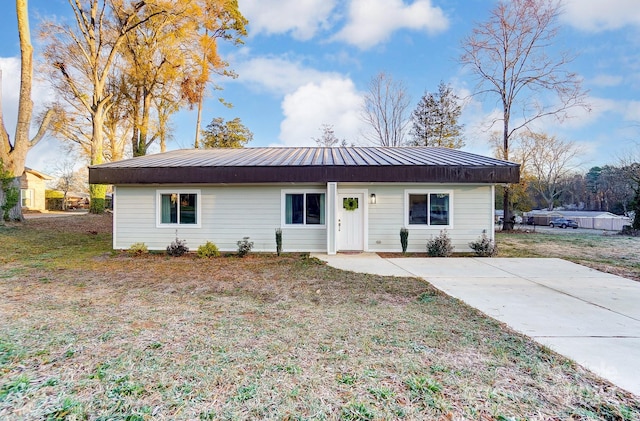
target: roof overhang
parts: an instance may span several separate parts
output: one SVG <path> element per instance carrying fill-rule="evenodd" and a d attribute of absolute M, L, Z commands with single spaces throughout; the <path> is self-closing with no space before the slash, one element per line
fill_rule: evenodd
<path fill-rule="evenodd" d="M 494 184 L 519 182 L 520 165 L 513 163 L 453 149 L 420 147 L 408 148 L 349 147 L 345 148 L 254 148 L 199 150 L 180 150 L 88 167 L 90 184 L 136 185 L 153 184 L 235 184 L 359 182 L 402 183 L 471 183 Z"/>
<path fill-rule="evenodd" d="M 90 167 L 89 172 L 89 183 L 94 184 L 221 184 L 274 183 L 291 183 L 362 182 L 405 182 L 409 183 L 422 182 L 445 183 L 485 183 L 494 184 L 519 182 L 519 166 L 492 167 L 448 166 L 388 166 L 354 167 L 336 166 L 260 167 L 156 167 L 132 168 Z"/>

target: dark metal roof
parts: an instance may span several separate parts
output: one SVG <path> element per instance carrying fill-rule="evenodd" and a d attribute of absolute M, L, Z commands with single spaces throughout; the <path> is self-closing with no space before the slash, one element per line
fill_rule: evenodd
<path fill-rule="evenodd" d="M 224 183 L 325 182 L 401 182 L 514 183 L 519 181 L 519 165 L 513 163 L 453 149 L 428 147 L 408 147 L 396 148 L 374 147 L 300 147 L 296 148 L 276 148 L 200 149 L 178 150 L 89 167 L 89 180 L 91 184 Z"/>

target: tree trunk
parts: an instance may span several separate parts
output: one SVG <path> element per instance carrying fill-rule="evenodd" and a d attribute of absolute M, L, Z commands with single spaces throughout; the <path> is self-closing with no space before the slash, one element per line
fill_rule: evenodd
<path fill-rule="evenodd" d="M 141 115 L 141 108 L 140 104 L 141 100 L 141 96 L 140 92 L 141 88 L 136 87 L 132 104 L 133 109 L 132 111 L 133 117 L 132 140 L 132 153 L 134 157 L 141 156 L 139 152 L 140 139 Z"/>
<path fill-rule="evenodd" d="M 635 213 L 634 218 L 632 224 L 632 228 L 636 230 L 640 230 L 640 185 L 637 191 L 636 189 L 634 200 L 635 204 L 634 205 L 634 211 Z"/>
<path fill-rule="evenodd" d="M 196 129 L 195 134 L 194 149 L 198 149 L 200 144 L 199 137 L 200 137 L 201 119 L 203 104 L 204 93 L 201 93 L 200 96 L 198 103 L 197 114 Z"/>
<path fill-rule="evenodd" d="M 510 185 L 506 185 L 504 189 L 503 204 L 503 220 L 502 231 L 512 231 L 514 228 L 514 218 L 512 219 L 510 191 Z M 503 150 L 504 160 L 509 160 L 509 111 L 508 104 L 503 100 Z"/>
<path fill-rule="evenodd" d="M 10 138 L 5 126 L 4 122 L 2 106 L 2 70 L 0 67 L 0 161 L 4 161 L 0 165 L 0 171 L 5 170 L 4 165 L 7 165 L 9 158 L 9 154 L 11 149 Z"/>
<path fill-rule="evenodd" d="M 0 203 L 4 208 L 7 203 L 9 189 L 17 189 L 18 199 L 14 206 L 3 215 L 11 220 L 23 220 L 22 210 L 19 198 L 20 188 L 20 177 L 23 175 L 27 152 L 32 145 L 29 136 L 33 106 L 31 95 L 33 60 L 33 48 L 31 43 L 28 17 L 27 0 L 16 0 L 16 10 L 21 57 L 20 89 L 15 137 L 12 146 L 2 120 L 2 112 L 0 108 L 0 121 L 2 125 L 2 129 L 0 152 L 0 159 L 4 168 L 0 168 L 0 170 L 6 170 L 14 179 L 3 191 Z"/>
<path fill-rule="evenodd" d="M 91 165 L 97 165 L 102 164 L 104 160 L 103 149 L 103 132 L 102 130 L 104 122 L 104 104 L 97 104 L 96 111 L 92 116 L 93 130 L 93 135 L 91 147 Z M 106 186 L 91 184 L 89 188 L 90 192 L 90 213 L 99 214 L 104 213 L 105 206 Z"/>
<path fill-rule="evenodd" d="M 503 196 L 503 220 L 502 231 L 510 231 L 514 229 L 514 220 L 512 216 L 510 198 L 510 186 L 505 186 Z"/>
<path fill-rule="evenodd" d="M 137 154 L 134 154 L 134 156 L 143 156 L 147 154 L 147 150 L 150 142 L 148 141 L 149 135 L 150 114 L 151 108 L 151 96 L 149 92 L 148 93 L 144 87 L 143 90 L 144 91 L 143 95 L 142 118 L 138 142 L 138 147 Z"/>

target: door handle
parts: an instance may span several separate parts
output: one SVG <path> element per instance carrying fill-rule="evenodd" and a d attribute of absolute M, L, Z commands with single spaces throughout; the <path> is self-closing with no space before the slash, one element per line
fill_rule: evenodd
<path fill-rule="evenodd" d="M 339 218 L 338 223 L 338 230 L 340 233 L 341 229 L 341 221 Z"/>

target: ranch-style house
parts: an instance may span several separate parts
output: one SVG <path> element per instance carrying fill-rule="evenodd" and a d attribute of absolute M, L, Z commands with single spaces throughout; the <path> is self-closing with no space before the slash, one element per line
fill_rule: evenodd
<path fill-rule="evenodd" d="M 382 147 L 299 147 L 295 148 L 242 148 L 234 149 L 178 150 L 89 167 L 89 181 L 93 184 L 110 184 L 114 186 L 113 205 L 114 213 L 113 248 L 126 250 L 134 243 L 145 243 L 150 250 L 164 250 L 176 237 L 186 241 L 192 251 L 209 240 L 225 251 L 237 250 L 237 241 L 247 236 L 254 244 L 254 251 L 276 252 L 275 229 L 282 229 L 283 252 L 322 252 L 330 254 L 346 251 L 401 252 L 399 232 L 402 227 L 409 230 L 408 252 L 424 252 L 427 240 L 446 229 L 457 251 L 469 251 L 468 243 L 477 240 L 484 232 L 493 239 L 495 184 L 519 182 L 519 164 L 452 149 L 428 147 L 386 148 Z"/>

